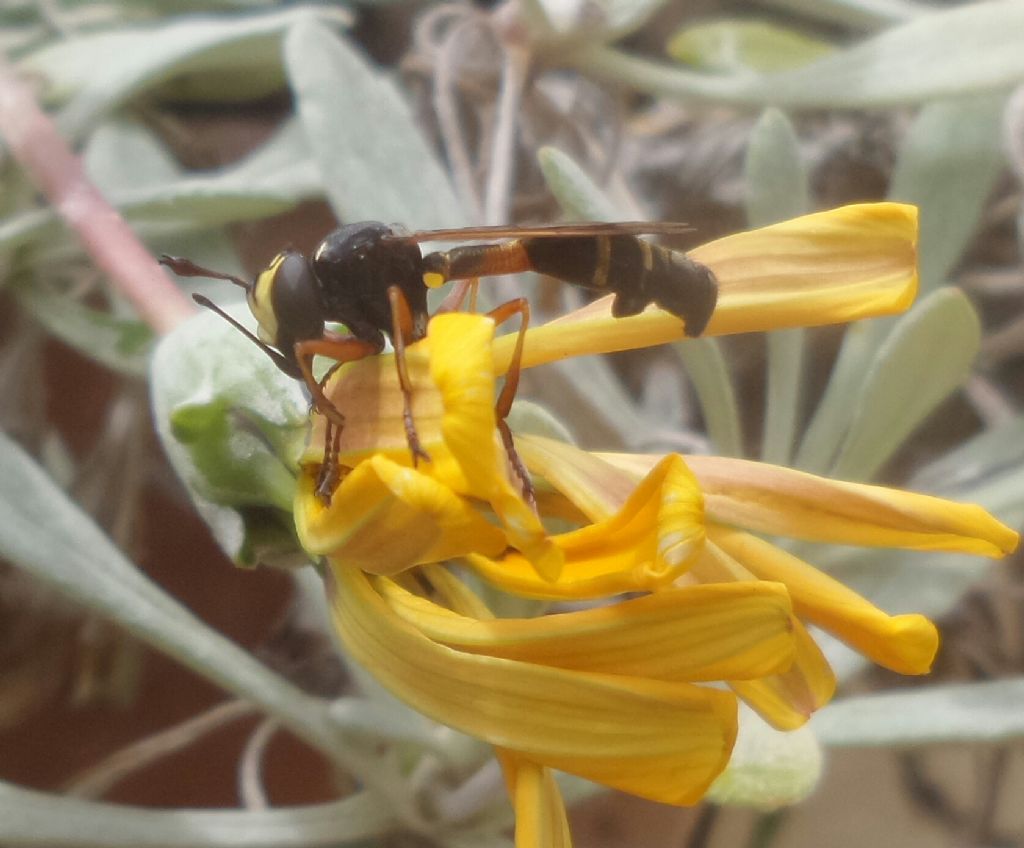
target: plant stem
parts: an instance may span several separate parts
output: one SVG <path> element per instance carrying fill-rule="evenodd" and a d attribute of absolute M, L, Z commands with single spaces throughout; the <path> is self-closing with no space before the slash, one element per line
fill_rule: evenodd
<path fill-rule="evenodd" d="M 39 107 L 33 93 L 9 64 L 0 59 L 0 134 L 13 156 L 73 231 L 98 268 L 107 274 L 115 287 L 136 309 L 143 320 L 159 333 L 166 333 L 193 312 L 194 307 L 171 281 L 122 217 L 86 177 L 79 159 L 60 136 L 54 123 Z"/>

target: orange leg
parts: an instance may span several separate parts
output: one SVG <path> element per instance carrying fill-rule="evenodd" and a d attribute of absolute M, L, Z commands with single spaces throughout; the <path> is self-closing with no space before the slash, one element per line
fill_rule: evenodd
<path fill-rule="evenodd" d="M 418 460 L 430 461 L 430 456 L 422 447 L 416 430 L 411 408 L 412 386 L 408 371 L 405 355 L 406 339 L 413 336 L 414 321 L 408 302 L 399 286 L 392 286 L 387 289 L 392 318 L 392 340 L 400 386 L 403 394 L 403 422 L 414 467 L 418 464 Z"/>
<path fill-rule="evenodd" d="M 326 396 L 322 387 L 327 380 L 317 381 L 313 375 L 312 366 L 314 358 L 319 355 L 334 359 L 338 363 L 328 373 L 328 377 L 337 366 L 345 362 L 358 360 L 380 352 L 381 346 L 372 342 L 367 342 L 351 336 L 342 336 L 326 332 L 322 338 L 306 340 L 296 343 L 294 347 L 295 359 L 298 363 L 304 380 L 313 398 L 313 406 L 326 418 L 325 443 L 325 456 L 319 472 L 316 490 L 317 495 L 325 505 L 330 503 L 331 495 L 337 483 L 338 461 L 341 434 L 345 421 L 344 416 Z"/>
<path fill-rule="evenodd" d="M 334 491 L 337 487 L 339 480 L 339 465 L 340 439 L 342 432 L 342 428 L 334 424 L 330 418 L 325 418 L 325 456 L 319 470 L 315 492 L 319 499 L 325 506 L 329 506 Z"/>
<path fill-rule="evenodd" d="M 503 323 L 518 313 L 521 317 L 516 343 L 509 368 L 507 373 L 505 383 L 496 405 L 496 413 L 499 419 L 505 419 L 509 413 L 518 388 L 521 368 L 521 362 L 526 332 L 528 328 L 530 313 L 529 302 L 524 298 L 517 298 L 501 305 L 486 314 L 498 324 Z"/>
<path fill-rule="evenodd" d="M 524 498 L 532 507 L 536 508 L 536 497 L 530 476 L 515 448 L 511 432 L 505 420 L 510 412 L 518 388 L 521 369 L 521 362 L 526 331 L 529 323 L 530 309 L 528 301 L 524 298 L 518 298 L 501 305 L 487 313 L 498 325 L 519 313 L 521 319 L 515 347 L 506 379 L 496 404 L 495 410 L 498 428 L 511 465 L 521 482 Z"/>

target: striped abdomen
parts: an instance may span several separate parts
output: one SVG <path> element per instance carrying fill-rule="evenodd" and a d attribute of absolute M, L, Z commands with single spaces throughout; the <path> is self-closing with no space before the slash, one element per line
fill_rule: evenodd
<path fill-rule="evenodd" d="M 634 316 L 653 303 L 684 320 L 686 335 L 697 336 L 704 330 L 715 308 L 718 288 L 713 271 L 684 254 L 654 245 L 635 236 L 618 234 L 614 235 L 530 236 L 499 243 L 459 247 L 447 251 L 431 253 L 422 258 L 423 282 L 432 287 L 451 280 L 514 273 L 531 270 L 595 291 L 616 294 L 611 310 L 616 317 Z"/>
<path fill-rule="evenodd" d="M 568 236 L 525 238 L 520 241 L 534 271 L 593 290 L 616 294 L 611 312 L 617 317 L 635 315 L 652 303 L 684 319 L 686 335 L 697 336 L 704 330 L 715 308 L 718 288 L 713 271 L 680 252 L 670 250 L 629 235 L 599 235 L 590 237 Z"/>

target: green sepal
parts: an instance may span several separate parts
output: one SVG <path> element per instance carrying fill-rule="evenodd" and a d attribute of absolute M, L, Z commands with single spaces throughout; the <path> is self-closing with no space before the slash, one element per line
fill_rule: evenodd
<path fill-rule="evenodd" d="M 154 357 L 152 387 L 155 419 L 164 448 L 198 508 L 225 552 L 241 565 L 305 563 L 293 530 L 292 507 L 298 463 L 308 432 L 308 406 L 298 382 L 283 374 L 254 344 L 216 315 L 204 313 L 178 327 L 159 343 Z M 245 308 L 240 306 L 227 310 L 240 320 L 245 320 Z"/>

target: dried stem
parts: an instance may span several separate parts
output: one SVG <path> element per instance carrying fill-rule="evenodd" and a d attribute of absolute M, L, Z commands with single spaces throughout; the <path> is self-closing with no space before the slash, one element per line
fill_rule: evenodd
<path fill-rule="evenodd" d="M 251 703 L 239 700 L 233 700 L 221 704 L 206 712 L 161 732 L 157 733 L 118 751 L 74 779 L 68 788 L 68 793 L 77 797 L 88 798 L 98 798 L 129 775 L 186 747 L 205 735 L 231 722 L 255 712 L 257 708 Z"/>

